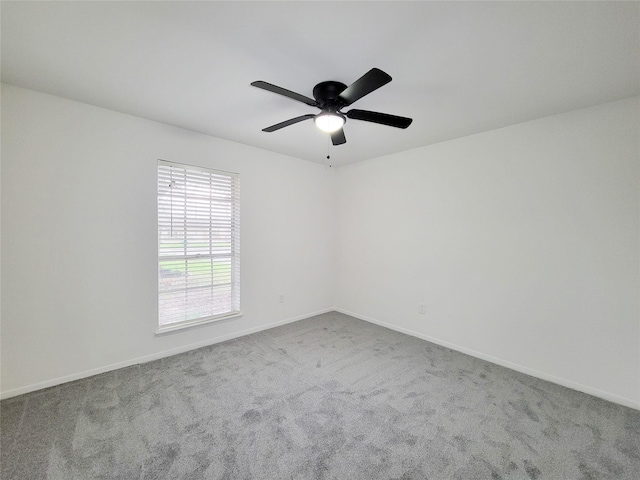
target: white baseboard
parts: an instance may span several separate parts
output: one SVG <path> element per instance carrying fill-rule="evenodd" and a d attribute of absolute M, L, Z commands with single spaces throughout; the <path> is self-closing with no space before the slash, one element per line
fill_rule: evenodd
<path fill-rule="evenodd" d="M 133 358 L 128 360 L 109 365 L 64 376 L 6 391 L 0 393 L 0 399 L 4 399 L 8 398 L 77 380 L 138 364 L 144 363 L 175 355 L 199 348 L 229 340 L 261 331 L 273 328 L 321 314 L 330 312 L 336 309 L 329 308 L 293 317 L 252 328 L 239 331 L 171 349 L 140 357 Z"/>
<path fill-rule="evenodd" d="M 0 399 L 4 399 L 54 386 L 142 363 L 148 362 L 175 355 L 206 346 L 211 345 L 294 322 L 317 315 L 334 311 L 341 313 L 437 344 L 525 374 L 604 399 L 621 405 L 640 410 L 640 402 L 549 374 L 448 342 L 363 315 L 340 308 L 328 308 L 255 327 L 208 339 L 201 342 L 194 343 L 117 363 L 41 382 L 6 391 L 0 393 Z"/>
<path fill-rule="evenodd" d="M 550 374 L 536 370 L 505 360 L 432 337 L 360 314 L 336 307 L 335 311 L 406 334 L 437 344 L 504 367 L 541 379 L 575 390 L 585 393 L 628 407 L 635 409 L 640 410 L 640 402 L 575 382 Z"/>

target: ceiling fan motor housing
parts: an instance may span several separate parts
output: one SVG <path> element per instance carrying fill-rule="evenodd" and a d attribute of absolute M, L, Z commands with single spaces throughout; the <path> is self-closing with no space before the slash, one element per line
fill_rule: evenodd
<path fill-rule="evenodd" d="M 345 84 L 335 81 L 325 81 L 316 85 L 313 90 L 313 95 L 319 106 L 323 111 L 328 111 L 335 112 L 345 105 L 338 97 L 347 87 Z"/>

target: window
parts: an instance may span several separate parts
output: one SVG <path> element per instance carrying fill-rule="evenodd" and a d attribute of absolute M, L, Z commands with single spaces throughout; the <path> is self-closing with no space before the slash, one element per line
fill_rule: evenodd
<path fill-rule="evenodd" d="M 158 276 L 159 333 L 193 325 L 225 318 L 240 314 L 239 229 L 239 179 L 237 174 L 178 164 L 159 160 L 158 165 Z"/>

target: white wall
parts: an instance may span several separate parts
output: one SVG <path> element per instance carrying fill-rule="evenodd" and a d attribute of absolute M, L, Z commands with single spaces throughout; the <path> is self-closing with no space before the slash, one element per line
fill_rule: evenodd
<path fill-rule="evenodd" d="M 24 89 L 2 85 L 1 265 L 1 392 L 5 397 L 298 319 L 332 307 L 499 363 L 640 409 L 639 98 L 631 99 L 564 114 L 394 155 L 334 169 Z M 156 160 L 160 158 L 241 173 L 242 195 L 242 318 L 156 337 Z M 427 315 L 416 313 L 419 302 L 427 305 Z M 285 304 L 276 303 L 280 292 L 287 294 Z"/>
<path fill-rule="evenodd" d="M 336 304 L 340 310 L 590 393 L 640 408 L 639 206 L 640 120 L 638 97 L 563 114 L 339 168 L 337 175 L 337 213 Z M 426 315 L 418 315 L 418 303 L 426 304 Z"/>
<path fill-rule="evenodd" d="M 324 311 L 333 306 L 332 238 L 334 171 L 320 165 L 4 84 L 2 88 L 2 318 L 1 333 L 2 393 L 5 397 L 143 360 L 147 360 Z M 155 337 L 157 314 L 156 166 L 157 158 L 241 173 L 241 236 L 242 318 Z M 276 303 L 279 292 L 287 296 L 284 304 Z"/>

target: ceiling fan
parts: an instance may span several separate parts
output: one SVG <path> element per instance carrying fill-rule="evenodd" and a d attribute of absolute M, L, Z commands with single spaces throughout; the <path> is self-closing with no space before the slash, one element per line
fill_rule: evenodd
<path fill-rule="evenodd" d="M 364 110 L 352 109 L 343 113 L 341 109 L 348 106 L 391 81 L 392 77 L 378 68 L 373 68 L 367 73 L 347 87 L 344 83 L 333 81 L 327 81 L 317 84 L 313 89 L 314 99 L 263 81 L 254 81 L 251 85 L 292 99 L 320 109 L 320 114 L 308 114 L 293 118 L 262 129 L 265 132 L 272 132 L 299 122 L 313 118 L 317 127 L 330 134 L 333 145 L 340 145 L 346 143 L 346 138 L 342 127 L 347 119 L 360 120 L 405 129 L 413 122 L 411 118 Z"/>

